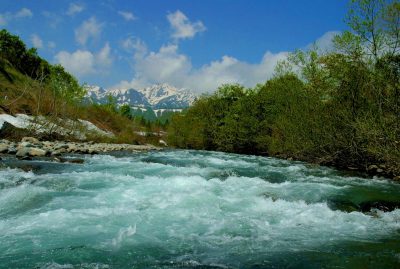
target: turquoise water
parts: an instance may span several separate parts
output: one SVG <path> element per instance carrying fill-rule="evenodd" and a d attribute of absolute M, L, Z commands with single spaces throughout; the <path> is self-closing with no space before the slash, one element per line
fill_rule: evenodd
<path fill-rule="evenodd" d="M 400 202 L 400 185 L 383 180 L 367 179 L 344 174 L 332 169 L 270 158 L 198 151 L 166 151 L 145 153 L 84 156 L 85 164 L 61 164 L 43 161 L 27 163 L 32 171 L 27 172 L 10 164 L 8 168 L 0 168 L 0 268 L 396 268 L 400 268 L 400 209 L 385 212 L 370 206 L 380 202 L 395 204 Z"/>

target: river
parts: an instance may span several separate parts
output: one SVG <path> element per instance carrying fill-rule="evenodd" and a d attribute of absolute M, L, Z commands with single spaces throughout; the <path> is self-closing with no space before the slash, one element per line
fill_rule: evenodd
<path fill-rule="evenodd" d="M 110 155 L 86 155 L 84 164 L 57 163 L 48 161 L 25 162 L 33 171 L 25 171 L 12 165 L 0 167 L 0 268 L 322 268 L 400 268 L 400 209 L 381 210 L 373 207 L 383 201 L 392 205 L 400 202 L 400 185 L 379 179 L 366 179 L 328 168 L 272 158 L 200 151 L 182 151 L 178 150 L 141 153 L 117 153 Z"/>

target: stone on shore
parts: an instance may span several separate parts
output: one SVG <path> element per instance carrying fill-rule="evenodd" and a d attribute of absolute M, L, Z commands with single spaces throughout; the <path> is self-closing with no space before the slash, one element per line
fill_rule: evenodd
<path fill-rule="evenodd" d="M 18 144 L 17 148 L 19 149 L 28 147 L 32 147 L 33 145 L 32 143 L 28 142 L 22 142 Z"/>
<path fill-rule="evenodd" d="M 8 153 L 9 149 L 9 145 L 5 144 L 0 144 L 0 153 Z"/>
<path fill-rule="evenodd" d="M 36 157 L 43 157 L 49 155 L 49 152 L 45 150 L 38 148 L 30 148 L 29 152 L 29 156 Z"/>
<path fill-rule="evenodd" d="M 104 143 L 84 142 L 53 141 L 40 141 L 33 137 L 24 137 L 21 141 L 16 143 L 6 140 L 0 140 L 0 154 L 13 154 L 19 159 L 24 159 L 28 160 L 37 157 L 42 157 L 49 156 L 56 157 L 61 155 L 70 153 L 77 154 L 96 154 L 117 151 L 123 151 L 136 152 L 154 150 L 160 150 L 161 148 L 149 144 L 145 145 L 119 144 Z"/>
<path fill-rule="evenodd" d="M 66 149 L 62 148 L 58 149 L 51 151 L 51 156 L 57 156 L 62 155 L 62 154 L 67 152 Z"/>
<path fill-rule="evenodd" d="M 29 152 L 30 148 L 28 147 L 19 147 L 19 148 L 16 153 L 16 157 L 21 158 L 29 156 Z"/>
<path fill-rule="evenodd" d="M 39 148 L 27 147 L 20 147 L 16 153 L 16 157 L 22 158 L 25 157 L 43 157 L 48 155 L 50 153 L 47 151 Z"/>
<path fill-rule="evenodd" d="M 32 144 L 41 144 L 39 140 L 37 138 L 31 137 L 23 137 L 21 141 L 22 142 L 28 142 Z"/>

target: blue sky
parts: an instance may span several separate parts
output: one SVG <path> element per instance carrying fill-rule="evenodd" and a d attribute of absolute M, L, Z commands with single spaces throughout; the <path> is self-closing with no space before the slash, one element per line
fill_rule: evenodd
<path fill-rule="evenodd" d="M 285 58 L 287 53 L 298 48 L 305 48 L 316 41 L 322 48 L 328 48 L 333 35 L 347 28 L 344 22 L 348 1 L 344 0 L 206 0 L 199 1 L 179 0 L 101 0 L 97 1 L 31 0 L 20 0 L 16 1 L 0 0 L 0 27 L 20 36 L 28 45 L 37 47 L 40 55 L 52 63 L 60 63 L 83 83 L 99 85 L 107 88 L 122 87 L 142 87 L 155 83 L 169 83 L 175 86 L 189 88 L 197 92 L 212 91 L 221 84 L 235 82 L 250 86 L 263 82 L 271 76 L 276 62 Z"/>

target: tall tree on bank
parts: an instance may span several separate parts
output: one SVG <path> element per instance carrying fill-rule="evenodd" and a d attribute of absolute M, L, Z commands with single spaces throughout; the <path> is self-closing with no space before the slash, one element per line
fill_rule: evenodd
<path fill-rule="evenodd" d="M 400 105 L 399 6 L 399 1 L 369 0 L 352 0 L 346 20 L 350 29 L 335 37 L 334 41 L 335 47 L 332 51 L 322 52 L 316 48 L 306 51 L 298 51 L 289 56 L 288 60 L 279 64 L 272 79 L 252 89 L 246 89 L 238 85 L 223 85 L 212 95 L 204 96 L 185 112 L 174 117 L 170 125 L 170 144 L 180 147 L 219 150 L 231 152 L 264 154 L 277 156 L 291 156 L 301 159 L 340 163 L 344 165 L 366 166 L 371 163 L 388 163 L 400 171 Z"/>

